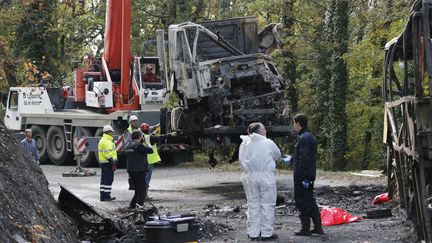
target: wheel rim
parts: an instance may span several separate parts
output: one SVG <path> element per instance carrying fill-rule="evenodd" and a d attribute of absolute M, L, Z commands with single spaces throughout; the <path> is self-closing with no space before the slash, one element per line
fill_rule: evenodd
<path fill-rule="evenodd" d="M 39 152 L 40 151 L 43 149 L 43 142 L 41 136 L 35 136 L 34 141 L 35 139 L 36 146 Z"/>
<path fill-rule="evenodd" d="M 56 135 L 54 138 L 54 149 L 57 151 L 55 152 L 61 153 L 59 152 L 63 151 L 64 145 L 62 140 L 63 140 L 60 136 Z"/>

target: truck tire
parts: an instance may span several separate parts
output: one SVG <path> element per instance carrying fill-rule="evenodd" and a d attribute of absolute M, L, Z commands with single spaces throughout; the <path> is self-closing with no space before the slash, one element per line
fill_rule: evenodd
<path fill-rule="evenodd" d="M 40 158 L 39 162 L 43 164 L 44 163 L 48 162 L 49 156 L 48 158 L 47 149 L 46 129 L 43 127 L 35 125 L 34 125 L 30 128 L 32 131 L 34 141 L 35 139 L 37 149 L 39 153 Z"/>
<path fill-rule="evenodd" d="M 48 155 L 52 163 L 53 163 L 60 166 L 61 165 L 65 165 L 67 162 L 68 154 L 65 137 L 64 133 L 62 128 L 57 126 L 52 126 L 48 129 L 47 138 L 47 149 Z"/>
<path fill-rule="evenodd" d="M 161 134 L 163 134 L 170 133 L 171 131 L 170 117 L 168 116 L 172 113 L 167 109 L 169 108 L 161 108 L 160 111 L 160 124 Z"/>
<path fill-rule="evenodd" d="M 96 161 L 95 162 L 95 157 L 94 152 L 84 152 L 82 156 L 81 157 L 81 166 L 85 167 L 94 166 Z M 92 134 L 89 128 L 82 128 L 81 131 L 82 136 L 87 137 L 92 137 Z"/>
<path fill-rule="evenodd" d="M 103 136 L 103 132 L 102 128 L 98 128 L 95 133 L 95 137 L 101 137 Z M 94 156 L 95 160 L 97 166 L 100 166 L 98 156 L 98 152 L 96 152 L 98 151 L 94 152 Z"/>

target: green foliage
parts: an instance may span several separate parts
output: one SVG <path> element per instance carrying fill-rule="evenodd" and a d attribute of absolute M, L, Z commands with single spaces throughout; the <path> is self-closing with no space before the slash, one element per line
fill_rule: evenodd
<path fill-rule="evenodd" d="M 72 85 L 73 81 L 73 69 L 77 66 L 73 62 L 80 63 L 85 56 L 90 55 L 100 56 L 103 48 L 103 39 L 105 19 L 105 1 L 64 1 L 58 4 L 56 15 L 61 16 L 57 23 L 57 27 L 58 37 L 57 41 L 59 46 L 59 57 L 56 61 L 56 64 L 59 69 L 59 75 L 56 77 L 62 85 Z"/>
<path fill-rule="evenodd" d="M 384 62 L 384 58 L 383 43 L 398 35 L 403 29 L 406 20 L 402 18 L 403 14 L 401 13 L 401 18 L 396 20 L 391 21 L 389 28 L 378 28 L 378 26 L 386 26 L 389 21 L 372 14 L 375 12 L 366 12 L 369 18 L 375 18 L 369 21 L 370 27 L 359 21 L 355 21 L 352 25 L 353 30 L 358 31 L 360 25 L 364 28 L 362 38 L 357 38 L 350 48 L 350 52 L 345 55 L 349 69 L 349 79 L 347 111 L 348 121 L 348 150 L 346 154 L 347 161 L 350 161 L 346 168 L 352 170 L 356 169 L 381 168 L 385 163 L 385 149 L 382 142 L 383 110 L 381 89 L 382 83 L 382 66 Z"/>
<path fill-rule="evenodd" d="M 284 27 L 283 31 L 286 42 L 282 50 L 282 54 L 284 57 L 281 62 L 282 62 L 282 69 L 284 73 L 291 81 L 287 89 L 287 94 L 291 111 L 293 113 L 298 112 L 298 94 L 295 86 L 297 74 L 297 58 L 293 50 L 291 49 L 295 41 L 293 37 L 294 31 L 294 20 L 293 9 L 295 0 L 287 0 L 283 6 L 282 22 Z"/>
<path fill-rule="evenodd" d="M 58 33 L 55 24 L 55 13 L 57 6 L 57 1 L 53 0 L 35 0 L 33 1 L 25 1 L 22 7 L 24 13 L 16 29 L 16 37 L 14 43 L 14 52 L 16 56 L 26 60 L 30 60 L 36 64 L 42 72 L 45 71 L 56 76 L 59 74 L 59 70 L 56 61 L 59 55 L 57 37 L 58 39 Z"/>
<path fill-rule="evenodd" d="M 3 1 L 0 7 L 0 91 L 5 91 L 10 85 L 14 85 L 16 82 L 15 71 L 15 67 L 17 64 L 17 62 L 13 55 L 11 48 L 11 43 L 13 43 L 15 36 L 15 27 L 19 21 L 21 17 L 21 11 L 13 5 L 17 4 L 14 1 Z"/>
<path fill-rule="evenodd" d="M 292 17 L 294 25 L 289 36 L 289 50 L 292 50 L 297 59 L 296 69 L 297 73 L 295 87 L 299 96 L 299 110 L 305 112 L 310 118 L 309 128 L 316 134 L 319 142 L 318 152 L 319 156 L 318 165 L 325 170 L 342 169 L 334 166 L 334 151 L 338 150 L 347 162 L 345 169 L 354 170 L 370 168 L 380 168 L 384 163 L 385 154 L 383 150 L 382 137 L 383 108 L 381 92 L 382 70 L 384 52 L 384 44 L 400 33 L 405 25 L 409 10 L 409 4 L 403 1 L 365 1 L 349 2 L 349 9 L 344 12 L 349 13 L 348 38 L 335 28 L 334 5 L 340 1 L 329 1 L 295 1 L 292 14 L 284 14 Z M 343 92 L 344 87 L 333 83 L 338 75 L 346 75 L 346 98 L 338 99 L 338 93 Z M 346 146 L 335 140 L 339 133 L 337 129 L 344 130 L 346 125 Z M 348 48 L 344 51 L 335 52 L 340 41 L 346 41 Z M 344 63 L 347 68 L 347 74 L 337 69 Z M 336 112 L 346 109 L 346 118 Z M 341 57 L 338 53 L 345 53 Z"/>
<path fill-rule="evenodd" d="M 345 153 L 346 149 L 347 129 L 346 104 L 347 82 L 348 82 L 347 67 L 343 55 L 347 53 L 348 45 L 348 2 L 345 0 L 334 1 L 335 8 L 331 16 L 332 25 L 330 29 L 334 47 L 331 51 L 330 66 L 331 77 L 330 78 L 329 101 L 329 114 L 328 112 L 329 128 L 330 131 L 328 148 L 333 170 L 344 170 L 346 166 Z"/>

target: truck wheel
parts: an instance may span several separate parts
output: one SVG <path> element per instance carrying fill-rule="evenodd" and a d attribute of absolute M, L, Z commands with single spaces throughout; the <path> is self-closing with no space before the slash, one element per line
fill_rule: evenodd
<path fill-rule="evenodd" d="M 52 126 L 48 129 L 47 138 L 47 149 L 48 155 L 51 161 L 55 164 L 60 166 L 61 165 L 65 165 L 67 161 L 68 155 L 66 144 L 65 136 L 62 128 L 57 126 Z"/>
<path fill-rule="evenodd" d="M 95 133 L 95 137 L 101 137 L 103 136 L 103 132 L 102 128 L 98 128 Z M 98 152 L 96 152 L 98 151 L 94 152 L 95 161 L 97 166 L 100 166 L 98 156 Z"/>
<path fill-rule="evenodd" d="M 46 163 L 48 160 L 47 148 L 46 129 L 40 126 L 34 125 L 30 127 L 32 128 L 31 129 L 33 134 L 33 139 L 35 140 L 37 149 L 39 153 L 40 159 L 40 163 Z"/>
<path fill-rule="evenodd" d="M 95 163 L 95 159 L 94 152 L 84 152 L 82 156 L 81 157 L 81 166 L 86 167 L 93 166 Z M 91 137 L 92 135 L 90 129 L 86 128 L 82 128 L 81 131 L 82 136 L 87 137 Z"/>
<path fill-rule="evenodd" d="M 160 111 L 160 122 L 161 134 L 171 133 L 171 123 L 170 118 L 171 112 L 167 109 L 169 108 L 161 108 Z"/>

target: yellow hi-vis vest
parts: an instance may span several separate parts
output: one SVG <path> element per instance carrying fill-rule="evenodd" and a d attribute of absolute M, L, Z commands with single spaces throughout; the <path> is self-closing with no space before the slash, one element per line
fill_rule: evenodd
<path fill-rule="evenodd" d="M 157 145 L 156 143 L 152 145 L 150 143 L 150 135 L 145 134 L 144 137 L 144 141 L 147 145 L 151 145 L 153 149 L 153 153 L 149 154 L 147 154 L 147 160 L 149 165 L 157 163 L 161 161 L 161 159 L 158 152 Z"/>
<path fill-rule="evenodd" d="M 113 141 L 113 137 L 108 134 L 103 134 L 103 136 L 100 140 L 98 144 L 98 155 L 99 163 L 108 163 L 108 159 L 111 158 L 115 161 L 117 161 L 117 157 L 116 146 L 114 142 Z"/>

